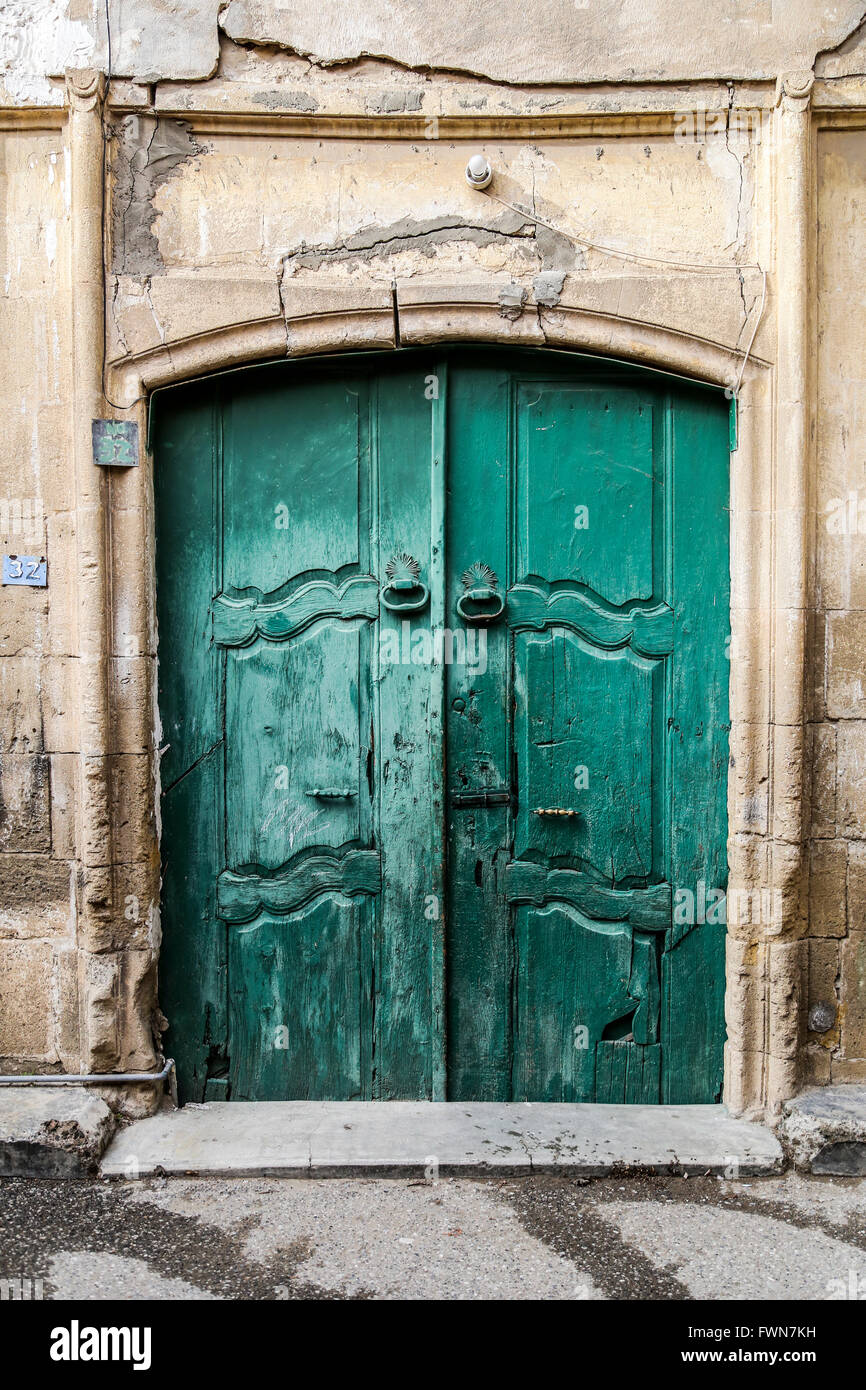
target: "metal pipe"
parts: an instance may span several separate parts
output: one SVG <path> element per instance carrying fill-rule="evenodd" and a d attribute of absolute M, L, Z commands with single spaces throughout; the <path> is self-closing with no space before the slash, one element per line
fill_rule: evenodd
<path fill-rule="evenodd" d="M 143 1083 L 164 1081 L 175 1068 L 175 1060 L 169 1058 L 160 1072 L 95 1073 L 83 1074 L 50 1073 L 16 1075 L 6 1074 L 0 1075 L 0 1086 L 23 1085 L 33 1085 L 37 1086 L 102 1084 L 106 1085 Z"/>

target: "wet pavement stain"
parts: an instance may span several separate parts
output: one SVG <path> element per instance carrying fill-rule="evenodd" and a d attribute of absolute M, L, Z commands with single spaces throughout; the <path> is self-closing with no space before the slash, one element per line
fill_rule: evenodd
<path fill-rule="evenodd" d="M 168 1279 L 180 1279 L 217 1298 L 231 1300 L 341 1300 L 348 1296 L 298 1279 L 297 1269 L 309 1254 L 309 1242 L 300 1242 L 281 1252 L 266 1266 L 249 1260 L 242 1249 L 252 1221 L 241 1222 L 230 1232 L 210 1223 L 200 1215 L 181 1215 L 130 1200 L 130 1188 L 96 1181 L 56 1181 L 12 1178 L 0 1180 L 0 1277 L 18 1277 L 25 1270 L 29 1278 L 43 1278 L 46 1296 L 51 1297 L 50 1267 L 53 1256 L 72 1251 L 110 1254 L 143 1261 L 153 1273 Z M 371 1296 L 365 1293 L 355 1293 L 354 1300 Z"/>
<path fill-rule="evenodd" d="M 845 1220 L 835 1220 L 816 1210 L 806 1213 L 793 1202 L 761 1195 L 761 1179 L 755 1179 L 747 1192 L 715 1177 L 654 1176 L 581 1179 L 538 1176 L 496 1183 L 498 1194 L 514 1211 L 524 1228 L 554 1251 L 581 1266 L 605 1296 L 614 1299 L 675 1300 L 692 1299 L 692 1295 L 676 1275 L 675 1268 L 660 1268 L 625 1240 L 615 1225 L 604 1217 L 604 1206 L 625 1203 L 716 1208 L 721 1211 L 768 1217 L 797 1230 L 816 1231 L 866 1251 L 866 1213 L 849 1213 Z M 858 1180 L 834 1180 L 835 1187 L 857 1190 Z"/>
<path fill-rule="evenodd" d="M 603 1219 L 593 1184 L 577 1183 L 573 1180 L 539 1177 L 500 1185 L 500 1195 L 512 1208 L 526 1231 L 587 1272 L 604 1296 L 611 1299 L 688 1300 L 690 1293 L 673 1273 L 661 1270 L 640 1252 L 627 1244 L 614 1225 Z"/>

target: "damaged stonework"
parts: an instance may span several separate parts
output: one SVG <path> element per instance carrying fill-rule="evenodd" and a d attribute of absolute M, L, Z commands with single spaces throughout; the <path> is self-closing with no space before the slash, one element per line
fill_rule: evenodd
<path fill-rule="evenodd" d="M 536 302 L 540 307 L 552 308 L 559 304 L 565 280 L 565 271 L 551 271 L 540 272 L 533 280 L 533 291 Z"/>
<path fill-rule="evenodd" d="M 513 321 L 520 317 L 527 297 L 527 289 L 513 282 L 501 288 L 498 298 L 500 316 Z"/>
<path fill-rule="evenodd" d="M 567 272 L 584 258 L 570 239 L 508 210 L 489 224 L 473 223 L 462 217 L 439 217 L 422 220 L 406 217 L 388 226 L 362 228 L 338 246 L 309 248 L 291 252 L 284 258 L 283 285 L 300 271 L 317 271 L 336 265 L 367 264 L 410 251 L 428 260 L 436 257 L 437 248 L 446 244 L 479 247 L 508 243 L 526 260 L 540 259 L 541 269 L 532 282 L 536 302 L 543 307 L 554 307 L 559 303 Z M 502 288 L 499 299 L 500 311 L 504 317 L 515 319 L 520 316 L 529 294 L 526 287 L 513 283 Z"/>
<path fill-rule="evenodd" d="M 50 850 L 50 783 L 49 760 L 43 755 L 0 754 L 0 853 L 34 852 Z"/>
<path fill-rule="evenodd" d="M 86 68 L 98 59 L 97 49 L 95 7 L 82 6 L 77 14 L 60 0 L 5 0 L 0 9 L 0 91 L 5 91 L 8 102 L 16 104 L 48 104 L 57 99 L 57 92 L 49 78 L 63 73 L 66 68 Z"/>
<path fill-rule="evenodd" d="M 108 13 L 110 20 L 111 72 L 124 76 L 134 76 L 138 82 L 153 83 L 170 74 L 177 80 L 206 78 L 213 75 L 217 68 L 219 47 L 216 20 L 222 0 L 136 0 L 129 15 L 129 0 L 109 0 Z M 100 0 L 97 25 L 100 41 L 107 47 L 104 0 Z"/>
<path fill-rule="evenodd" d="M 70 927 L 74 916 L 74 896 L 70 868 L 66 863 L 48 858 L 36 852 L 0 856 L 0 939 L 26 939 L 44 933 L 61 934 Z M 0 984 L 0 999 L 3 992 Z"/>
<path fill-rule="evenodd" d="M 416 112 L 422 110 L 423 92 L 418 90 L 404 92 L 394 91 L 383 93 L 379 99 L 371 102 L 371 109 L 375 110 L 382 114 L 392 114 Z"/>
<path fill-rule="evenodd" d="M 584 270 L 586 263 L 585 254 L 570 239 L 546 226 L 537 223 L 536 238 L 542 254 L 542 270 L 533 280 L 533 293 L 537 305 L 543 308 L 554 308 L 559 304 L 562 294 L 567 273 L 576 268 Z"/>
<path fill-rule="evenodd" d="M 0 1177 L 29 1176 L 68 1178 L 84 1176 L 94 1171 L 115 1127 L 114 1116 L 105 1101 L 82 1086 L 11 1086 L 0 1088 Z"/>
<path fill-rule="evenodd" d="M 396 10 L 389 0 L 372 0 L 359 9 L 347 9 L 342 0 L 320 0 L 312 6 L 304 0 L 231 0 L 220 12 L 220 28 L 239 44 L 279 44 L 319 64 L 345 64 L 367 57 L 382 57 L 409 68 L 464 72 L 508 83 L 646 81 L 721 75 L 744 78 L 768 77 L 785 68 L 812 67 L 818 50 L 840 44 L 864 16 L 858 0 L 823 9 L 819 19 L 812 0 L 789 0 L 783 8 L 767 0 L 724 0 L 718 22 L 708 25 L 702 0 L 683 0 L 675 7 L 663 0 L 548 0 L 531 15 L 531 41 L 527 37 L 526 9 L 458 0 L 432 10 L 427 0 L 404 0 Z"/>
<path fill-rule="evenodd" d="M 158 189 L 178 167 L 203 152 L 187 124 L 180 120 L 132 114 L 124 118 L 117 132 L 111 173 L 114 183 L 112 243 L 114 273 L 144 275 L 157 273 L 164 268 L 158 242 L 151 229 L 158 214 L 153 200 Z"/>
<path fill-rule="evenodd" d="M 519 246 L 521 253 L 530 256 L 533 252 L 534 230 L 531 224 L 513 213 L 508 212 L 490 226 L 470 222 L 462 217 L 439 217 L 422 220 L 406 217 L 388 226 L 362 228 L 338 246 L 305 248 L 290 252 L 284 258 L 284 265 L 289 275 L 300 269 L 318 270 L 325 265 L 349 261 L 364 262 L 410 250 L 429 258 L 434 256 L 436 247 L 447 242 L 461 241 L 476 246 L 484 246 L 515 238 L 524 238 L 527 244 Z"/>
<path fill-rule="evenodd" d="M 54 91 L 49 79 L 61 77 L 66 70 L 93 67 L 116 76 L 130 76 L 141 82 L 155 82 L 169 74 L 176 80 L 204 80 L 215 72 L 219 56 L 218 11 L 222 0 L 133 0 L 42 0 L 5 0 L 0 9 L 0 74 L 10 98 L 23 102 L 50 102 Z"/>
<path fill-rule="evenodd" d="M 458 73 L 515 85 L 696 80 L 705 77 L 771 81 L 780 71 L 812 68 L 817 56 L 840 51 L 840 66 L 827 72 L 851 71 L 846 43 L 864 18 L 862 0 L 817 7 L 813 0 L 723 0 L 710 25 L 701 0 L 683 0 L 673 9 L 667 0 L 550 0 L 528 17 L 524 7 L 456 0 L 434 9 L 424 0 L 405 0 L 396 8 L 387 0 L 376 0 L 352 10 L 340 0 L 200 0 L 84 0 L 6 0 L 0 11 L 0 82 L 12 103 L 51 103 L 56 97 L 56 80 L 66 69 L 90 67 L 141 83 L 207 81 L 219 68 L 221 34 L 235 43 L 265 50 L 279 47 L 317 66 L 358 64 L 371 57 L 399 69 L 436 73 Z"/>
<path fill-rule="evenodd" d="M 269 110 L 283 110 L 298 113 L 313 113 L 319 109 L 319 101 L 311 94 L 304 91 L 266 91 L 257 93 L 252 98 L 252 102 Z"/>
<path fill-rule="evenodd" d="M 308 291 L 319 274 L 340 266 L 350 273 L 364 269 L 373 277 L 390 276 L 389 261 L 410 252 L 412 257 L 401 273 L 401 280 L 416 273 L 419 261 L 436 261 L 439 250 L 447 246 L 453 254 L 463 246 L 477 248 L 507 246 L 526 262 L 527 272 L 540 260 L 541 268 L 532 281 L 536 302 L 544 308 L 558 305 L 567 272 L 577 261 L 580 253 L 568 239 L 524 219 L 522 215 L 507 210 L 488 225 L 461 217 L 436 217 L 423 220 L 407 217 L 388 225 L 363 227 L 337 246 L 303 247 L 286 255 L 280 284 L 284 314 L 291 319 L 298 296 Z M 504 318 L 515 320 L 520 317 L 529 296 L 529 287 L 514 281 L 500 288 L 499 311 Z"/>
<path fill-rule="evenodd" d="M 843 43 L 818 55 L 815 65 L 816 78 L 821 79 L 851 76 L 866 76 L 866 15 L 864 21 Z"/>
<path fill-rule="evenodd" d="M 778 1130 L 779 1137 L 796 1168 L 813 1174 L 853 1177 L 866 1177 L 866 1085 L 840 1085 L 807 1090 L 787 1103 Z"/>

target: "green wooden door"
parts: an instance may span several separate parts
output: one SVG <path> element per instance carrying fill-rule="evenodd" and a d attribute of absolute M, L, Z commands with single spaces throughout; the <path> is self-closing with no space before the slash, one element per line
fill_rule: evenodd
<path fill-rule="evenodd" d="M 165 394 L 157 406 L 155 435 L 164 875 L 162 997 L 184 1098 L 714 1101 L 721 1083 L 726 814 L 728 569 L 727 412 L 716 393 L 561 355 L 454 352 L 446 358 L 353 359 L 315 369 L 265 368 Z"/>

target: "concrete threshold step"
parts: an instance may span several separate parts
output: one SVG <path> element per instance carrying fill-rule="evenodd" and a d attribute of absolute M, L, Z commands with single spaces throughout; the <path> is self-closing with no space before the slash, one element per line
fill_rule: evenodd
<path fill-rule="evenodd" d="M 295 1102 L 193 1104 L 140 1120 L 119 1132 L 106 1150 L 100 1170 L 104 1176 L 136 1178 L 156 1174 L 179 1175 L 315 1177 L 556 1173 L 577 1176 L 601 1176 L 617 1171 L 755 1176 L 777 1173 L 784 1167 L 783 1149 L 769 1128 L 731 1117 L 724 1107 L 709 1105 L 658 1106 L 399 1102 Z"/>

